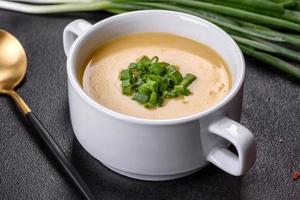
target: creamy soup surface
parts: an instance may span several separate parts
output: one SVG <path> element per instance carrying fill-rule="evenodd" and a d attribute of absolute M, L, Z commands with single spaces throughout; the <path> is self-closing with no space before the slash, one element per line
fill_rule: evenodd
<path fill-rule="evenodd" d="M 136 117 L 151 119 L 168 119 L 182 117 L 200 112 L 214 105 L 224 98 L 231 88 L 231 76 L 226 64 L 220 56 L 212 49 L 198 42 L 182 37 L 174 35 L 162 33 L 145 33 L 126 36 L 115 39 L 101 46 L 90 56 L 85 65 L 82 81 L 84 91 L 91 97 L 100 104 L 117 112 Z M 128 68 L 129 63 L 133 62 L 145 55 L 149 57 L 158 56 L 160 60 L 177 66 L 182 74 L 191 73 L 198 78 L 188 87 L 193 94 L 165 100 L 164 106 L 149 110 L 141 104 L 122 94 L 121 82 L 119 79 L 120 70 Z"/>

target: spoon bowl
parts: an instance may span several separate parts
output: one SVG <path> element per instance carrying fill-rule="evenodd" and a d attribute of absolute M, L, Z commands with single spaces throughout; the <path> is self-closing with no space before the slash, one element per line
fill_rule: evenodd
<path fill-rule="evenodd" d="M 12 90 L 22 81 L 25 76 L 27 67 L 27 59 L 26 54 L 22 46 L 18 40 L 12 35 L 6 31 L 0 30 L 0 86 L 0 93 L 7 93 L 7 92 Z"/>

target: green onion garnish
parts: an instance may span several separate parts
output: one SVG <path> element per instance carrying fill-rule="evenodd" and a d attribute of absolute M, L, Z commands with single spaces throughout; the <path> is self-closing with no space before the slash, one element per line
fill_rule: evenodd
<path fill-rule="evenodd" d="M 132 86 L 126 86 L 128 87 L 123 87 L 122 89 L 122 93 L 125 95 L 129 96 L 132 95 L 133 91 Z"/>
<path fill-rule="evenodd" d="M 196 76 L 192 74 L 187 74 L 180 83 L 180 85 L 181 85 L 186 88 L 195 80 L 196 80 Z"/>
<path fill-rule="evenodd" d="M 127 80 L 123 80 L 122 83 L 122 88 L 129 86 L 131 86 L 131 79 L 125 79 Z"/>
<path fill-rule="evenodd" d="M 137 92 L 136 92 L 133 97 L 132 99 L 141 103 L 144 104 L 148 101 L 149 97 L 149 95 Z"/>
<path fill-rule="evenodd" d="M 127 70 L 122 70 L 121 73 L 121 80 L 125 80 L 133 78 L 132 77 L 132 71 L 129 69 L 125 69 Z"/>
<path fill-rule="evenodd" d="M 177 97 L 181 95 L 187 96 L 191 93 L 187 87 L 196 79 L 196 76 L 191 74 L 187 74 L 183 77 L 179 70 L 174 66 L 168 63 L 164 62 L 159 62 L 159 58 L 156 56 L 150 59 L 149 57 L 144 56 L 137 61 L 129 64 L 127 69 L 122 70 L 120 73 L 120 79 L 122 82 L 122 94 L 129 96 L 133 95 L 132 99 L 142 104 L 149 109 L 158 107 L 163 105 L 164 99 L 169 98 L 173 98 Z"/>

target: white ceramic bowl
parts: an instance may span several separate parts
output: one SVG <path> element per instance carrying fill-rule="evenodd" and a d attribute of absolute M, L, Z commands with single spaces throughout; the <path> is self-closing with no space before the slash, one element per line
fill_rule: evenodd
<path fill-rule="evenodd" d="M 199 170 L 210 162 L 227 172 L 234 175 L 241 175 L 251 168 L 255 161 L 256 149 L 253 135 L 243 126 L 237 122 L 240 118 L 242 101 L 242 92 L 245 70 L 245 65 L 242 53 L 235 42 L 221 29 L 207 21 L 191 15 L 169 11 L 149 10 L 132 12 L 111 17 L 92 25 L 84 20 L 75 20 L 66 27 L 64 33 L 64 46 L 67 57 L 68 88 L 71 119 L 74 131 L 78 140 L 87 151 L 110 169 L 129 177 L 145 180 L 168 180 L 184 176 Z M 205 44 L 212 48 L 222 56 L 229 66 L 233 76 L 233 85 L 228 95 L 216 105 L 202 112 L 189 116 L 173 119 L 156 120 L 136 118 L 115 112 L 97 103 L 84 92 L 78 78 L 78 72 L 89 55 L 101 45 L 114 38 L 140 32 L 166 32 L 186 37 Z M 231 142 L 239 152 L 237 156 L 226 148 Z"/>

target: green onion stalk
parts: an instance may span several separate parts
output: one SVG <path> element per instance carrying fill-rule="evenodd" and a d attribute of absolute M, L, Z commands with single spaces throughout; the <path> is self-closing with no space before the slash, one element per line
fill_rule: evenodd
<path fill-rule="evenodd" d="M 71 12 L 104 11 L 116 14 L 132 11 L 139 10 L 157 9 L 179 11 L 200 17 L 209 21 L 217 25 L 230 34 L 240 47 L 243 53 L 254 58 L 266 63 L 275 68 L 282 71 L 300 81 L 300 68 L 289 63 L 288 61 L 295 61 L 300 62 L 300 55 L 299 51 L 300 45 L 300 0 L 9 0 L 0 0 L 0 8 L 15 11 L 32 14 L 45 14 Z M 125 80 L 124 85 L 128 84 Z M 140 95 L 141 100 L 143 95 Z"/>

